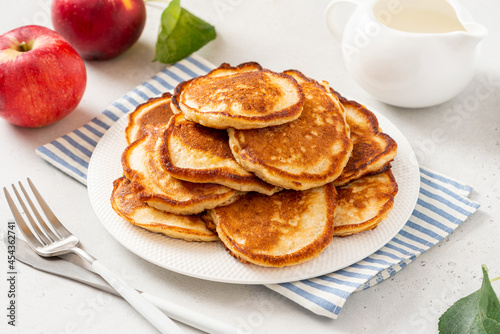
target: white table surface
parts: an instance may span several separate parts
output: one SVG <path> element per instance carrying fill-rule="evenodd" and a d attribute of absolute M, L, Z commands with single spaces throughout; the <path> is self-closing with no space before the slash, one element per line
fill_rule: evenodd
<path fill-rule="evenodd" d="M 327 80 L 337 90 L 375 108 L 391 120 L 407 137 L 422 164 L 469 184 L 474 188 L 471 198 L 481 204 L 481 208 L 451 235 L 392 278 L 370 289 L 351 295 L 336 321 L 318 316 L 262 286 L 226 284 L 201 280 L 173 273 L 142 260 L 123 247 L 108 234 L 92 210 L 86 187 L 50 165 L 35 154 L 36 148 L 84 124 L 125 93 L 163 68 L 161 63 L 152 63 L 162 4 L 148 4 L 147 24 L 139 42 L 123 55 L 113 60 L 87 62 L 88 84 L 84 97 L 77 109 L 66 118 L 49 127 L 38 129 L 16 128 L 0 118 L 0 171 L 2 188 L 28 176 L 34 180 L 59 217 L 82 241 L 86 249 L 136 287 L 243 328 L 247 333 L 436 333 L 439 316 L 458 299 L 478 289 L 482 280 L 481 263 L 489 266 L 491 278 L 500 276 L 500 204 L 500 64 L 500 2 L 491 0 L 461 1 L 478 21 L 487 26 L 490 33 L 483 43 L 482 55 L 476 77 L 460 96 L 439 106 L 418 110 L 400 109 L 378 102 L 354 83 L 345 70 L 338 45 L 329 34 L 323 19 L 323 12 L 329 1 L 281 0 L 182 0 L 182 6 L 215 25 L 219 37 L 197 53 L 215 64 L 227 62 L 233 65 L 248 61 L 256 61 L 273 70 L 298 69 L 310 77 Z M 0 333 L 155 333 L 154 329 L 123 300 L 71 281 L 37 271 L 18 263 L 17 288 L 17 327 L 7 326 L 7 255 L 4 247 L 0 246 L 0 267 L 3 273 L 0 280 Z M 50 0 L 2 1 L 0 8 L 0 34 L 27 23 L 50 27 Z M 11 216 L 2 192 L 0 196 L 0 225 L 3 230 Z M 483 98 L 473 107 L 466 105 L 479 90 Z M 181 325 L 187 333 L 198 333 L 194 329 Z M 445 119 L 451 115 L 457 120 L 451 124 Z M 500 294 L 500 281 L 492 284 Z"/>

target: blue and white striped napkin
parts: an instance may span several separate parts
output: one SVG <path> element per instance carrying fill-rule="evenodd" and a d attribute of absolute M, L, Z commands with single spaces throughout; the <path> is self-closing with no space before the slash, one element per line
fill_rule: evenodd
<path fill-rule="evenodd" d="M 422 167 L 420 167 L 421 185 L 418 201 L 412 215 L 401 231 L 389 243 L 369 257 L 348 267 L 330 274 L 311 279 L 288 283 L 267 285 L 267 287 L 281 294 L 317 314 L 332 318 L 337 318 L 342 307 L 351 293 L 371 287 L 393 275 L 406 266 L 418 256 L 443 239 L 479 208 L 479 204 L 467 198 L 473 188 Z M 99 115 L 83 126 L 47 144 L 37 148 L 36 153 L 54 166 L 86 185 L 88 167 L 93 150 L 104 133 L 122 116 L 148 100 L 174 88 L 178 83 L 206 73 L 215 67 L 199 56 L 192 55 L 158 73 L 149 80 L 138 86 L 116 101 Z"/>

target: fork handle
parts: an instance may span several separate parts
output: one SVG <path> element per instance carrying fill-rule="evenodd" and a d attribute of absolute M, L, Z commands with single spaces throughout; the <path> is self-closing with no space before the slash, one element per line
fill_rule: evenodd
<path fill-rule="evenodd" d="M 132 288 L 114 273 L 97 260 L 95 260 L 92 264 L 93 269 L 101 276 L 126 300 L 145 318 L 162 333 L 175 334 L 182 334 L 183 332 L 175 323 L 157 308 L 142 296 L 136 290 Z"/>

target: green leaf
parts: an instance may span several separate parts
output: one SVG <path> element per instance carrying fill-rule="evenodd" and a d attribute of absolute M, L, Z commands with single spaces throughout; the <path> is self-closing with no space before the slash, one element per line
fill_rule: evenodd
<path fill-rule="evenodd" d="M 157 41 L 154 61 L 158 61 L 168 64 L 174 63 L 188 56 L 202 47 L 212 40 L 216 38 L 215 28 L 211 25 L 192 14 L 180 6 L 180 0 L 173 0 L 164 11 L 161 18 L 161 24 Z"/>
<path fill-rule="evenodd" d="M 459 300 L 448 309 L 439 319 L 439 333 L 442 334 L 496 334 L 500 333 L 500 302 L 493 289 L 489 280 L 487 268 L 484 264 L 482 267 L 483 275 L 483 280 L 481 288 L 477 291 Z"/>

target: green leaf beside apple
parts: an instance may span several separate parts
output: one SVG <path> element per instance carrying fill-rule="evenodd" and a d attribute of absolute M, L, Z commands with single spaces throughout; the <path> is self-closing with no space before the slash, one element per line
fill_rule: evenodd
<path fill-rule="evenodd" d="M 161 19 L 161 24 L 157 41 L 154 61 L 171 64 L 183 59 L 198 50 L 212 40 L 216 38 L 215 28 L 213 26 L 192 14 L 180 6 L 180 0 L 172 0 L 162 14 Z"/>
<path fill-rule="evenodd" d="M 490 282 L 487 268 L 483 264 L 482 268 L 483 274 L 483 280 L 481 288 L 477 291 L 459 300 L 454 304 L 440 317 L 439 324 L 439 334 L 463 334 L 467 333 L 488 334 L 496 334 L 500 333 L 500 302 L 493 289 Z"/>

